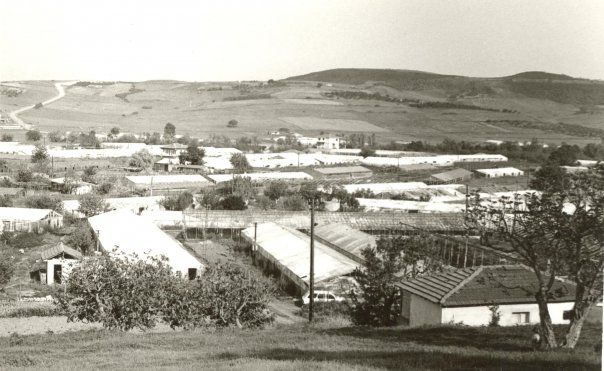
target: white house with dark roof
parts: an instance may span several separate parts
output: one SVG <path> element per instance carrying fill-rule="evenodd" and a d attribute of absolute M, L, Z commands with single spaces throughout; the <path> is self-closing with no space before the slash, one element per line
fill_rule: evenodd
<path fill-rule="evenodd" d="M 538 284 L 533 271 L 522 265 L 508 265 L 504 266 L 487 266 L 448 270 L 397 283 L 402 293 L 402 321 L 412 326 L 458 323 L 473 326 L 481 326 L 490 324 L 493 313 L 490 308 L 496 308 L 500 316 L 499 325 L 504 326 L 522 325 L 539 323 L 539 311 L 534 294 Z M 552 291 L 557 294 L 549 302 L 548 307 L 553 324 L 568 324 L 574 303 L 575 284 L 556 279 Z"/>

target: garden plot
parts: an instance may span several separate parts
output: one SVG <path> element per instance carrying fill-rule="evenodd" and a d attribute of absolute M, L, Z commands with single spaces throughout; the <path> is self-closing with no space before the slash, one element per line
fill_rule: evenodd
<path fill-rule="evenodd" d="M 303 130 L 326 130 L 341 131 L 364 132 L 387 132 L 387 130 L 369 123 L 365 121 L 348 119 L 329 119 L 305 116 L 303 117 L 281 117 L 280 120 L 296 126 Z"/>

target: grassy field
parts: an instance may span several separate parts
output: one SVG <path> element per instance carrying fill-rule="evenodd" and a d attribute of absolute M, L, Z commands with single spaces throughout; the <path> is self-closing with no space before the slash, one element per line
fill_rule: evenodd
<path fill-rule="evenodd" d="M 227 329 L 204 333 L 200 331 L 137 334 L 93 331 L 33 336 L 14 336 L 0 339 L 0 368 L 21 367 L 68 369 L 108 368 L 113 369 L 146 368 L 163 368 L 295 370 L 426 369 L 495 369 L 592 370 L 601 369 L 600 352 L 594 351 L 594 347 L 601 339 L 601 327 L 587 326 L 577 350 L 571 351 L 541 352 L 531 351 L 526 340 L 530 338 L 531 327 L 491 328 L 478 328 L 460 327 L 371 329 L 348 327 L 341 328 L 317 325 L 311 328 L 305 324 L 270 328 L 260 331 Z"/>
<path fill-rule="evenodd" d="M 546 143 L 577 143 L 598 142 L 601 138 L 576 136 L 572 133 L 526 127 L 519 128 L 505 122 L 518 120 L 535 122 L 576 124 L 597 129 L 604 129 L 604 108 L 597 106 L 584 107 L 573 104 L 524 96 L 507 91 L 500 94 L 459 95 L 454 102 L 513 111 L 505 112 L 443 108 L 418 108 L 407 105 L 376 100 L 326 98 L 323 94 L 339 90 L 386 94 L 393 97 L 426 100 L 447 100 L 449 91 L 430 87 L 413 89 L 406 85 L 393 87 L 384 82 L 350 81 L 346 83 L 318 86 L 312 81 L 287 81 L 281 84 L 260 86 L 255 82 L 244 88 L 234 83 L 194 83 L 170 81 L 157 81 L 69 87 L 64 98 L 40 109 L 34 109 L 23 113 L 21 117 L 43 131 L 62 130 L 76 130 L 104 132 L 115 126 L 130 132 L 161 132 L 167 122 L 175 123 L 178 133 L 206 137 L 216 133 L 232 137 L 245 136 L 264 136 L 269 131 L 284 127 L 308 135 L 316 135 L 323 131 L 343 134 L 356 132 L 375 133 L 378 141 L 403 140 L 423 140 L 439 142 L 446 138 L 477 141 L 489 139 L 526 141 L 534 137 Z M 51 97 L 56 93 L 51 82 L 28 82 L 22 84 L 24 92 L 16 98 L 0 97 L 0 108 L 6 112 Z M 240 121 L 237 128 L 225 128 L 231 118 Z"/>

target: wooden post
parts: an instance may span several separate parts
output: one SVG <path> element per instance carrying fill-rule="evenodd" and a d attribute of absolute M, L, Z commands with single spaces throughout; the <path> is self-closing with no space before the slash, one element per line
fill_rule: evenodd
<path fill-rule="evenodd" d="M 314 205 L 315 201 L 314 198 L 311 201 L 310 232 L 310 263 L 309 286 L 309 322 L 313 321 L 314 287 Z"/>

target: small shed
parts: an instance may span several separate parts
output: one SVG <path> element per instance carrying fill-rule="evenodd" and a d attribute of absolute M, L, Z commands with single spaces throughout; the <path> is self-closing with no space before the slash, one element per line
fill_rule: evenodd
<path fill-rule="evenodd" d="M 432 175 L 429 180 L 430 183 L 441 184 L 459 183 L 460 182 L 471 179 L 473 174 L 472 172 L 465 169 L 457 168 L 452 170 L 435 174 Z"/>
<path fill-rule="evenodd" d="M 30 278 L 35 281 L 50 285 L 63 283 L 70 273 L 73 268 L 77 265 L 82 258 L 82 254 L 78 251 L 61 243 L 41 252 L 40 259 L 34 265 L 30 273 Z"/>
<path fill-rule="evenodd" d="M 534 272 L 522 265 L 502 265 L 500 266 L 486 266 L 458 269 L 451 269 L 398 283 L 402 295 L 402 321 L 412 326 L 457 323 L 472 326 L 484 326 L 489 324 L 493 316 L 492 307 L 500 314 L 499 325 L 506 326 L 534 324 L 539 322 L 539 310 L 534 294 L 539 287 Z M 560 294 L 550 300 L 548 306 L 553 324 L 568 324 L 575 297 L 575 284 L 556 279 L 552 290 Z"/>

